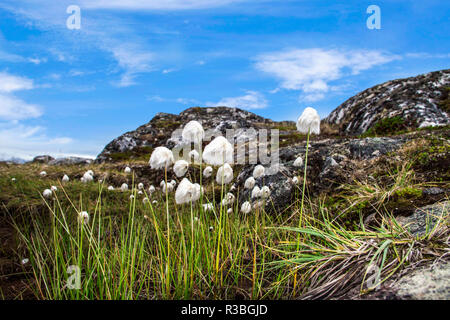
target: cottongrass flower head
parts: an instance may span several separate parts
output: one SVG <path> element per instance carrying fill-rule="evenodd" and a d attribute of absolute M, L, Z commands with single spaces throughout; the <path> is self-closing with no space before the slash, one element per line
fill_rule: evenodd
<path fill-rule="evenodd" d="M 150 194 L 153 194 L 156 190 L 156 188 L 152 185 L 151 185 L 148 190 Z"/>
<path fill-rule="evenodd" d="M 228 193 L 222 201 L 222 205 L 225 206 L 231 205 L 233 204 L 235 200 L 235 196 L 231 193 Z"/>
<path fill-rule="evenodd" d="M 51 191 L 56 192 L 58 189 L 56 186 L 51 186 Z"/>
<path fill-rule="evenodd" d="M 227 211 L 227 214 L 232 214 L 233 213 L 233 209 L 231 208 L 230 207 Z"/>
<path fill-rule="evenodd" d="M 149 163 L 152 169 L 156 169 L 157 170 L 162 169 L 166 169 L 171 165 L 174 163 L 174 157 L 172 151 L 165 147 L 158 147 L 154 149 L 150 158 Z"/>
<path fill-rule="evenodd" d="M 213 172 L 213 168 L 211 166 L 207 166 L 203 171 L 203 177 L 207 178 L 211 177 L 211 176 Z"/>
<path fill-rule="evenodd" d="M 125 173 L 131 173 L 131 168 L 130 168 L 127 166 L 124 170 Z"/>
<path fill-rule="evenodd" d="M 144 194 L 143 193 L 142 189 L 141 191 L 140 189 L 137 194 L 140 195 Z"/>
<path fill-rule="evenodd" d="M 40 174 L 41 178 L 42 177 L 48 176 L 47 175 L 46 171 L 41 171 Z"/>
<path fill-rule="evenodd" d="M 293 164 L 295 167 L 299 167 L 303 166 L 303 159 L 300 157 L 296 158 L 296 159 Z"/>
<path fill-rule="evenodd" d="M 146 196 L 145 198 L 142 199 L 144 200 L 142 200 L 144 204 L 149 203 L 149 200 Z"/>
<path fill-rule="evenodd" d="M 17 179 L 13 177 L 11 180 L 13 182 L 17 181 L 15 180 Z"/>
<path fill-rule="evenodd" d="M 241 205 L 241 212 L 245 214 L 247 214 L 251 211 L 252 207 L 250 202 L 247 201 L 245 202 Z"/>
<path fill-rule="evenodd" d="M 113 186 L 109 186 L 108 189 L 109 191 L 113 191 L 114 189 L 114 187 Z"/>
<path fill-rule="evenodd" d="M 192 120 L 186 124 L 182 132 L 182 138 L 184 142 L 188 143 L 192 143 L 200 145 L 205 136 L 205 134 L 204 130 L 202 126 L 198 121 Z"/>
<path fill-rule="evenodd" d="M 94 174 L 93 170 L 89 170 L 85 172 L 89 174 L 92 176 L 94 176 Z"/>
<path fill-rule="evenodd" d="M 171 193 L 174 189 L 175 185 L 171 183 L 167 183 L 166 185 L 165 181 L 162 181 L 161 188 L 162 188 L 162 192 L 164 193 L 168 192 L 166 193 Z"/>
<path fill-rule="evenodd" d="M 301 133 L 306 134 L 311 133 L 319 135 L 320 133 L 320 117 L 315 109 L 314 109 L 310 107 L 306 107 L 301 116 L 298 119 L 296 124 L 297 130 Z"/>
<path fill-rule="evenodd" d="M 244 184 L 244 188 L 247 189 L 253 189 L 256 183 L 255 178 L 251 177 L 250 177 L 248 178 L 247 178 Z"/>
<path fill-rule="evenodd" d="M 257 186 L 255 186 L 252 190 L 251 196 L 252 200 L 253 198 L 257 198 L 261 196 L 260 195 L 261 189 Z"/>
<path fill-rule="evenodd" d="M 141 190 L 145 189 L 144 188 L 144 184 L 143 183 L 139 183 L 138 185 L 138 189 Z"/>
<path fill-rule="evenodd" d="M 152 203 L 153 204 L 155 205 L 159 203 L 158 202 L 157 200 L 153 200 Z"/>
<path fill-rule="evenodd" d="M 182 204 L 197 201 L 200 196 L 200 185 L 196 185 L 191 183 L 187 178 L 184 178 L 180 183 L 175 193 L 175 199 L 177 204 Z"/>
<path fill-rule="evenodd" d="M 227 163 L 226 163 L 218 169 L 216 177 L 216 182 L 221 185 L 222 183 L 224 184 L 228 184 L 232 182 L 233 178 L 233 170 L 229 164 Z"/>
<path fill-rule="evenodd" d="M 293 177 L 292 179 L 292 183 L 296 185 L 300 182 L 299 181 L 298 177 Z"/>
<path fill-rule="evenodd" d="M 207 203 L 202 205 L 204 211 L 206 212 L 213 211 L 214 207 L 212 203 Z"/>
<path fill-rule="evenodd" d="M 124 192 L 128 191 L 128 185 L 125 183 L 123 183 L 120 188 L 122 192 Z"/>
<path fill-rule="evenodd" d="M 129 199 L 130 197 L 130 200 L 132 200 L 136 197 L 134 195 L 130 195 Z"/>
<path fill-rule="evenodd" d="M 89 171 L 85 173 L 84 173 L 83 177 L 81 179 L 82 182 L 85 183 L 92 182 L 94 179 L 90 172 Z"/>
<path fill-rule="evenodd" d="M 48 199 L 49 198 L 53 197 L 52 196 L 52 190 L 48 189 L 45 189 L 43 192 L 43 197 Z"/>
<path fill-rule="evenodd" d="M 68 182 L 70 180 L 69 176 L 65 174 L 62 179 L 63 182 Z"/>
<path fill-rule="evenodd" d="M 198 163 L 200 160 L 200 156 L 198 152 L 196 151 L 198 150 L 191 150 L 189 153 L 189 159 L 191 162 Z"/>
<path fill-rule="evenodd" d="M 84 211 L 83 211 L 79 213 L 78 217 L 78 221 L 83 224 L 88 224 L 89 222 L 90 217 L 89 216 L 88 212 Z"/>
<path fill-rule="evenodd" d="M 230 142 L 222 136 L 218 136 L 206 146 L 203 152 L 203 159 L 207 164 L 220 166 L 226 163 L 233 163 L 233 153 L 234 149 Z"/>
<path fill-rule="evenodd" d="M 253 172 L 253 176 L 256 180 L 257 179 L 265 175 L 265 169 L 262 165 L 258 165 L 254 168 Z"/>
<path fill-rule="evenodd" d="M 263 186 L 260 191 L 260 195 L 262 198 L 266 198 L 270 197 L 271 192 L 269 187 L 267 186 Z"/>
<path fill-rule="evenodd" d="M 183 160 L 179 160 L 177 161 L 176 161 L 173 167 L 173 171 L 174 171 L 176 176 L 180 178 L 182 177 L 186 174 L 188 170 L 189 164 L 187 161 Z"/>
<path fill-rule="evenodd" d="M 177 184 L 178 183 L 174 180 L 171 180 L 170 183 L 171 184 L 175 187 Z"/>

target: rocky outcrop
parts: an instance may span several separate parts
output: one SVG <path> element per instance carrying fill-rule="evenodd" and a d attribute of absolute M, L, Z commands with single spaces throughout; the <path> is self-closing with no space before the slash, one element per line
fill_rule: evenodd
<path fill-rule="evenodd" d="M 382 119 L 396 117 L 400 117 L 404 120 L 403 125 L 409 128 L 417 128 L 429 126 L 434 126 L 447 125 L 450 123 L 448 111 L 442 105 L 442 101 L 448 98 L 448 92 L 450 84 L 450 69 L 429 73 L 409 78 L 389 81 L 366 90 L 347 100 L 332 112 L 323 122 L 338 126 L 342 134 L 356 135 L 364 133 Z"/>
<path fill-rule="evenodd" d="M 54 160 L 54 158 L 48 155 L 41 155 L 33 158 L 32 162 L 35 163 L 47 163 L 53 160 Z"/>
<path fill-rule="evenodd" d="M 88 158 L 76 157 L 67 157 L 63 158 L 60 158 L 54 159 L 48 162 L 48 165 L 87 165 L 93 162 L 93 160 Z"/>
<path fill-rule="evenodd" d="M 194 107 L 186 110 L 177 115 L 165 113 L 159 113 L 148 123 L 140 127 L 133 131 L 128 132 L 110 142 L 99 155 L 96 160 L 98 162 L 113 161 L 120 154 L 126 153 L 135 154 L 144 153 L 149 156 L 152 148 L 160 146 L 165 146 L 171 148 L 181 141 L 181 131 L 185 124 L 192 120 L 195 120 L 201 123 L 206 131 L 211 135 L 226 135 L 227 129 L 234 129 L 232 137 L 226 136 L 231 140 L 239 139 L 244 131 L 250 128 L 258 129 L 263 128 L 289 127 L 294 132 L 295 126 L 293 122 L 276 122 L 259 116 L 253 113 L 236 108 L 221 107 L 207 108 Z M 281 134 L 286 133 L 282 131 Z"/>

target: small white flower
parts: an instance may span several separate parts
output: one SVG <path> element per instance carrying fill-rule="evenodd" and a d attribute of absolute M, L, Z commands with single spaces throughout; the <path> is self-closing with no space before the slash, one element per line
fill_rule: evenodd
<path fill-rule="evenodd" d="M 297 184 L 296 185 L 299 183 L 299 179 L 296 177 L 292 178 L 292 180 L 293 184 Z"/>
<path fill-rule="evenodd" d="M 211 177 L 213 171 L 212 167 L 208 166 L 203 170 L 203 175 L 206 179 L 207 178 Z"/>
<path fill-rule="evenodd" d="M 228 184 L 232 182 L 233 178 L 233 170 L 229 164 L 227 163 L 226 163 L 218 169 L 216 177 L 216 182 L 221 185 L 222 183 L 224 184 Z"/>
<path fill-rule="evenodd" d="M 156 190 L 156 188 L 152 185 L 151 185 L 148 190 L 150 194 L 154 193 Z"/>
<path fill-rule="evenodd" d="M 230 207 L 227 211 L 227 214 L 232 214 L 233 213 L 233 209 L 231 208 Z"/>
<path fill-rule="evenodd" d="M 229 191 L 232 192 L 236 190 L 236 186 L 233 184 L 230 189 Z"/>
<path fill-rule="evenodd" d="M 241 205 L 241 212 L 245 214 L 247 214 L 251 211 L 252 207 L 250 203 L 250 202 L 247 201 L 245 202 Z"/>
<path fill-rule="evenodd" d="M 303 166 L 303 159 L 300 157 L 296 158 L 296 159 L 293 164 L 295 167 L 299 167 Z"/>
<path fill-rule="evenodd" d="M 94 174 L 93 170 L 89 170 L 85 172 L 89 174 L 90 174 L 93 178 Z"/>
<path fill-rule="evenodd" d="M 109 191 L 113 191 L 114 189 L 114 187 L 113 186 L 109 186 L 108 189 Z"/>
<path fill-rule="evenodd" d="M 29 261 L 29 259 L 27 258 L 25 258 L 21 260 L 21 264 L 24 265 L 28 263 Z"/>
<path fill-rule="evenodd" d="M 188 170 L 189 164 L 187 161 L 183 160 L 179 160 L 174 164 L 173 168 L 173 172 L 174 170 L 176 176 L 180 178 L 184 176 Z"/>
<path fill-rule="evenodd" d="M 143 193 L 143 191 L 139 190 L 138 193 L 138 195 L 142 195 Z"/>
<path fill-rule="evenodd" d="M 256 178 L 250 177 L 246 179 L 244 186 L 245 189 L 253 189 L 255 185 L 256 182 L 255 179 Z"/>
<path fill-rule="evenodd" d="M 203 139 L 205 135 L 204 130 L 201 124 L 194 120 L 189 122 L 185 125 L 185 126 L 182 132 L 182 138 L 184 142 L 189 143 L 201 144 Z"/>
<path fill-rule="evenodd" d="M 11 181 L 14 182 L 16 181 L 16 178 L 12 178 Z"/>
<path fill-rule="evenodd" d="M 121 188 L 120 188 L 122 192 L 128 191 L 128 185 L 125 183 L 124 182 L 121 186 Z"/>
<path fill-rule="evenodd" d="M 52 191 L 49 189 L 45 189 L 43 192 L 43 197 L 46 198 L 47 198 L 47 199 L 52 197 Z"/>
<path fill-rule="evenodd" d="M 51 186 L 51 191 L 56 192 L 58 190 L 56 186 Z"/>
<path fill-rule="evenodd" d="M 214 207 L 212 203 L 206 203 L 208 204 L 203 204 L 202 206 L 204 211 L 206 212 L 213 211 Z"/>
<path fill-rule="evenodd" d="M 219 166 L 225 163 L 233 163 L 233 154 L 234 150 L 232 145 L 227 139 L 222 136 L 217 137 L 206 146 L 203 152 L 203 160 L 207 163 L 211 165 L 215 165 Z"/>
<path fill-rule="evenodd" d="M 48 176 L 47 175 L 46 171 L 41 171 L 40 174 L 41 178 L 42 177 Z"/>
<path fill-rule="evenodd" d="M 155 205 L 158 203 L 155 199 L 154 201 L 153 199 L 152 204 L 156 204 Z"/>
<path fill-rule="evenodd" d="M 154 149 L 150 158 L 149 163 L 152 169 L 156 169 L 157 170 L 162 169 L 166 169 L 171 165 L 174 163 L 174 157 L 172 151 L 165 147 L 158 147 Z"/>
<path fill-rule="evenodd" d="M 235 200 L 235 196 L 231 193 L 228 193 L 222 201 L 222 205 L 225 206 L 231 205 L 233 204 Z"/>
<path fill-rule="evenodd" d="M 180 183 L 176 191 L 175 195 L 175 199 L 177 204 L 181 204 L 193 202 L 198 200 L 200 196 L 200 185 L 196 184 L 192 184 L 188 179 L 184 178 Z"/>
<path fill-rule="evenodd" d="M 144 188 L 144 184 L 143 183 L 139 183 L 138 185 L 138 189 L 141 190 L 145 189 Z"/>
<path fill-rule="evenodd" d="M 84 211 L 83 211 L 79 213 L 78 220 L 80 223 L 87 224 L 89 223 L 89 219 L 90 219 L 88 212 Z"/>
<path fill-rule="evenodd" d="M 130 197 L 130 200 L 132 200 L 136 197 L 134 195 L 130 195 L 129 199 Z"/>
<path fill-rule="evenodd" d="M 298 118 L 296 126 L 298 131 L 304 134 L 308 134 L 308 132 L 319 135 L 320 133 L 320 117 L 315 109 L 311 108 L 312 107 L 307 107 L 303 112 L 301 116 Z"/>
<path fill-rule="evenodd" d="M 174 189 L 174 184 L 170 183 L 166 183 L 168 184 L 166 185 L 165 181 L 162 181 L 162 192 L 165 193 L 166 193 L 167 190 L 167 193 L 171 193 Z"/>
<path fill-rule="evenodd" d="M 91 176 L 90 172 L 86 172 L 81 179 L 82 182 L 85 183 L 92 182 L 94 179 L 92 175 Z"/>
<path fill-rule="evenodd" d="M 149 201 L 150 200 L 146 197 L 144 198 L 142 199 L 144 200 L 142 200 L 144 204 L 148 203 Z"/>
<path fill-rule="evenodd" d="M 210 231 L 213 231 L 214 229 L 213 225 L 212 227 L 211 225 L 209 228 Z"/>
<path fill-rule="evenodd" d="M 268 198 L 270 196 L 271 192 L 269 187 L 267 186 L 263 186 L 260 191 L 260 196 L 263 198 Z"/>
<path fill-rule="evenodd" d="M 199 154 L 196 150 L 193 150 L 189 152 L 189 159 L 191 162 L 198 163 L 200 159 L 200 155 Z"/>
<path fill-rule="evenodd" d="M 127 166 L 124 170 L 125 173 L 131 173 L 131 168 L 130 168 Z"/>
<path fill-rule="evenodd" d="M 253 176 L 256 180 L 257 179 L 265 175 L 265 169 L 262 165 L 258 165 L 254 168 L 253 172 Z"/>
<path fill-rule="evenodd" d="M 257 186 L 255 186 L 252 191 L 251 198 L 254 199 L 252 198 L 256 198 L 260 197 L 260 191 L 261 191 L 259 187 Z"/>

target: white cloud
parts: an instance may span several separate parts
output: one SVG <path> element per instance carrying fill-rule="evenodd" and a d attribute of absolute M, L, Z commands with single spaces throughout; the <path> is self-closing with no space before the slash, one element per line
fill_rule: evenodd
<path fill-rule="evenodd" d="M 235 3 L 249 1 L 247 0 L 93 0 L 82 0 L 81 3 L 83 7 L 94 9 L 114 9 L 137 10 L 184 10 L 201 9 L 217 7 Z"/>
<path fill-rule="evenodd" d="M 361 50 L 327 50 L 319 48 L 311 49 L 295 49 L 265 54 L 256 57 L 255 67 L 259 70 L 272 75 L 280 80 L 280 87 L 284 89 L 303 91 L 309 101 L 317 101 L 323 98 L 325 93 L 330 90 L 330 82 L 337 80 L 349 75 L 354 75 L 378 65 L 384 64 L 401 57 L 392 55 L 379 51 Z"/>
<path fill-rule="evenodd" d="M 0 119 L 7 120 L 20 120 L 39 117 L 42 113 L 39 106 L 27 103 L 13 96 L 4 94 L 0 94 Z"/>
<path fill-rule="evenodd" d="M 32 80 L 24 77 L 15 76 L 5 72 L 0 72 L 0 92 L 5 92 L 9 93 L 14 91 L 23 90 L 28 90 L 33 89 L 34 85 Z"/>
<path fill-rule="evenodd" d="M 154 58 L 152 53 L 148 52 L 144 52 L 140 50 L 132 45 L 121 45 L 123 46 L 116 47 L 112 49 L 113 56 L 117 61 L 120 68 L 124 70 L 124 72 L 121 76 L 121 80 L 116 84 L 121 87 L 125 87 L 130 86 L 135 84 L 134 79 L 138 74 L 153 71 L 154 69 L 151 64 Z"/>
<path fill-rule="evenodd" d="M 6 123 L 0 123 L 0 159 L 20 158 L 25 160 L 29 160 L 38 155 L 47 154 L 56 157 L 76 156 L 92 158 L 94 153 L 89 152 L 90 146 L 86 148 L 83 144 L 79 144 L 73 139 L 66 137 L 57 137 L 53 138 L 46 135 L 44 128 L 37 126 L 27 126 L 13 122 Z"/>
<path fill-rule="evenodd" d="M 261 109 L 267 107 L 268 103 L 264 96 L 260 93 L 255 91 L 247 91 L 245 95 L 236 97 L 232 97 L 224 98 L 217 103 L 207 102 L 206 105 L 209 106 L 225 106 L 235 108 L 248 109 L 246 110 L 253 109 Z"/>

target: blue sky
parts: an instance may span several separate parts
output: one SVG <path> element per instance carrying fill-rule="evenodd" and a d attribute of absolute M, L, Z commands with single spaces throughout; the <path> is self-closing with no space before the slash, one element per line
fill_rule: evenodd
<path fill-rule="evenodd" d="M 39 154 L 58 156 L 75 155 L 95 157 L 110 140 L 149 121 L 158 112 L 178 113 L 189 107 L 223 105 L 243 108 L 275 120 L 295 120 L 306 106 L 314 106 L 323 118 L 346 99 L 367 88 L 386 81 L 450 67 L 450 3 L 443 1 L 391 1 L 197 0 L 59 0 L 1 0 L 0 5 L 0 158 L 18 157 L 28 159 Z M 69 30 L 66 25 L 68 5 L 78 5 L 81 10 L 81 30 Z M 365 23 L 370 16 L 365 9 L 373 4 L 381 8 L 381 30 L 369 30 Z"/>

